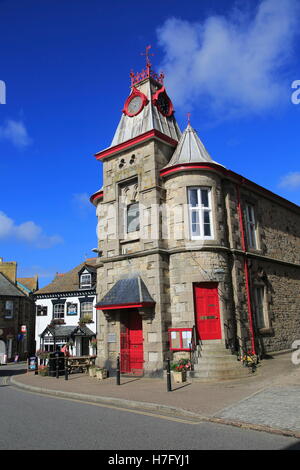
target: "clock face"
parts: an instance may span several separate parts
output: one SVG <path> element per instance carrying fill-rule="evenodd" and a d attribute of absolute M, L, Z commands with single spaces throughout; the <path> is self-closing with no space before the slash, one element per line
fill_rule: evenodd
<path fill-rule="evenodd" d="M 140 110 L 143 104 L 143 101 L 141 97 L 139 96 L 134 96 L 130 101 L 128 105 L 127 110 L 130 115 L 136 115 Z"/>
<path fill-rule="evenodd" d="M 167 96 L 162 93 L 160 94 L 159 95 L 157 101 L 157 106 L 159 110 L 163 115 L 168 116 L 170 113 L 170 108 L 171 104 L 170 101 Z"/>

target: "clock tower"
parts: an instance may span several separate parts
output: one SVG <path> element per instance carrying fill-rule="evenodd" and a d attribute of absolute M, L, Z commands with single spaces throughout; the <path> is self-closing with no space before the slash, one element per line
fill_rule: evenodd
<path fill-rule="evenodd" d="M 155 73 L 149 60 L 148 47 L 146 51 L 146 68 L 138 73 L 130 72 L 131 86 L 130 94 L 124 101 L 121 118 L 110 146 L 96 153 L 95 157 L 103 163 L 103 187 L 92 196 L 91 200 L 97 208 L 98 224 L 98 251 L 103 255 L 99 258 L 97 296 L 98 324 L 98 364 L 115 368 L 117 355 L 120 355 L 122 372 L 131 373 L 162 373 L 164 356 L 168 348 L 168 328 L 171 323 L 169 303 L 168 257 L 164 250 L 165 241 L 162 236 L 163 207 L 165 200 L 165 192 L 159 172 L 168 164 L 181 136 L 181 132 L 175 118 L 174 107 L 164 85 L 164 75 Z"/>

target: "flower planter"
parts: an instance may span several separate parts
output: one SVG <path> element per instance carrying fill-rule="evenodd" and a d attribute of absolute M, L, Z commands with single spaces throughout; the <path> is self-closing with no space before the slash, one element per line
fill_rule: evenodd
<path fill-rule="evenodd" d="M 89 372 L 89 376 L 91 377 L 95 377 L 96 375 L 96 368 L 94 367 L 89 367 L 88 372 Z"/>
<path fill-rule="evenodd" d="M 44 366 L 40 366 L 38 369 L 38 375 L 43 376 L 48 376 L 48 367 Z"/>
<path fill-rule="evenodd" d="M 187 375 L 185 370 L 183 371 L 172 371 L 174 381 L 176 382 L 174 383 L 182 383 L 186 381 Z"/>
<path fill-rule="evenodd" d="M 107 378 L 107 370 L 105 369 L 98 369 L 100 370 L 96 370 L 96 376 L 98 380 L 102 380 Z"/>

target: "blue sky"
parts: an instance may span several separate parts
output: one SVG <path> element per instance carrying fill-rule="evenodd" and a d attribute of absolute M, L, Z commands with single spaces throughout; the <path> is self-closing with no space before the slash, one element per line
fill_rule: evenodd
<path fill-rule="evenodd" d="M 51 281 L 56 272 L 65 272 L 94 254 L 90 250 L 97 246 L 95 209 L 87 198 L 102 185 L 102 164 L 96 161 L 93 154 L 109 146 L 120 118 L 124 102 L 129 93 L 129 70 L 140 71 L 144 66 L 144 59 L 140 54 L 149 43 L 155 55 L 151 60 L 157 72 L 164 71 L 167 90 L 174 103 L 178 122 L 182 130 L 187 125 L 186 113 L 191 111 L 191 122 L 214 160 L 295 203 L 300 204 L 300 104 L 292 103 L 292 83 L 300 79 L 300 27 L 299 0 L 200 0 L 163 0 L 158 5 L 117 0 L 106 2 L 95 0 L 0 0 L 0 48 L 1 52 L 0 79 L 6 86 L 6 104 L 0 104 L 0 257 L 18 262 L 19 277 L 39 274 L 40 287 Z"/>

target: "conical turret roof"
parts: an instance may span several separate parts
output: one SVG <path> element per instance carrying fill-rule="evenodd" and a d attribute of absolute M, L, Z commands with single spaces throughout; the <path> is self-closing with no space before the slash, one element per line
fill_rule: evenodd
<path fill-rule="evenodd" d="M 220 165 L 219 163 L 213 160 L 202 142 L 198 136 L 195 130 L 188 124 L 179 141 L 175 151 L 171 159 L 168 164 L 163 168 L 169 168 L 181 164 L 206 162 L 213 163 Z"/>

